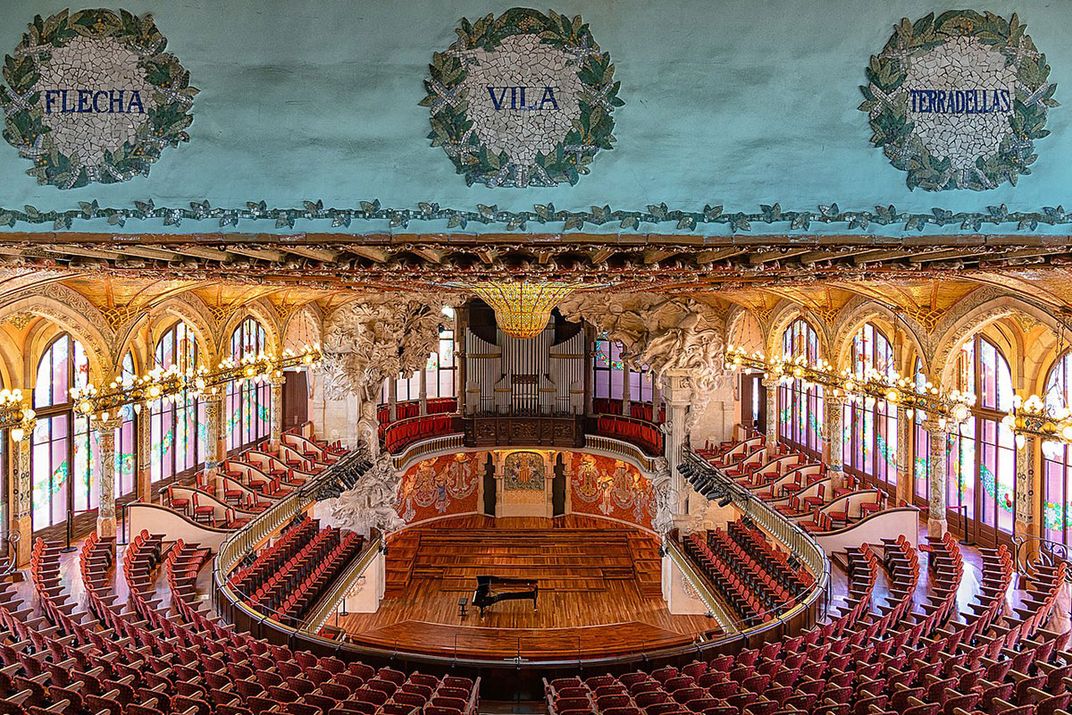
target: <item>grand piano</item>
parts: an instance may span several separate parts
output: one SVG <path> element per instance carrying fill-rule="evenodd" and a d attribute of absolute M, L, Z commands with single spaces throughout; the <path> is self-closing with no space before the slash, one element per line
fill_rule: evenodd
<path fill-rule="evenodd" d="M 498 577 L 494 576 L 483 575 L 477 577 L 478 585 L 473 597 L 473 605 L 479 608 L 481 619 L 485 614 L 485 609 L 500 601 L 511 600 L 524 600 L 531 599 L 533 604 L 533 610 L 537 611 L 538 584 L 537 580 Z"/>

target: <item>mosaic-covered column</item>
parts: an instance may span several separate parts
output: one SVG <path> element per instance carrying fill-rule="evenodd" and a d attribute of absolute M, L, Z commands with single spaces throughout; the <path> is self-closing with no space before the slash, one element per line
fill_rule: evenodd
<path fill-rule="evenodd" d="M 625 364 L 624 368 L 623 383 L 622 414 L 626 417 L 631 417 L 631 403 L 632 399 L 631 380 L 631 370 L 629 366 Z"/>
<path fill-rule="evenodd" d="M 388 378 L 388 396 L 389 420 L 393 422 L 397 419 L 397 377 Z"/>
<path fill-rule="evenodd" d="M 98 497 L 99 501 L 97 523 L 97 533 L 102 538 L 116 537 L 116 514 L 115 491 L 116 469 L 116 430 L 122 426 L 122 420 L 113 416 L 109 419 L 96 419 L 93 423 L 93 436 L 97 443 L 100 458 L 98 488 Z"/>
<path fill-rule="evenodd" d="M 207 439 L 206 466 L 207 470 L 218 468 L 226 456 L 226 437 L 223 430 L 224 426 L 223 413 L 223 397 L 219 395 L 211 395 L 203 398 L 205 406 Z M 274 431 L 274 412 L 273 414 L 273 433 Z"/>
<path fill-rule="evenodd" d="M 908 448 L 911 420 L 908 416 L 907 411 L 903 406 L 898 405 L 897 412 L 896 485 L 895 497 L 899 502 L 912 503 L 913 481 L 914 476 Z"/>
<path fill-rule="evenodd" d="M 947 475 L 947 448 L 950 432 L 948 424 L 943 420 L 928 418 L 923 424 L 928 434 L 930 446 L 929 461 L 930 467 L 928 537 L 933 540 L 940 540 L 948 528 L 946 513 Z"/>
<path fill-rule="evenodd" d="M 845 396 L 824 395 L 825 416 L 825 425 L 827 453 L 827 468 L 834 488 L 840 488 L 843 484 L 844 462 L 844 408 L 846 400 Z"/>
<path fill-rule="evenodd" d="M 144 502 L 152 502 L 151 488 L 152 456 L 151 427 L 151 420 L 148 410 L 143 409 L 135 424 L 135 449 L 137 453 L 137 466 L 135 492 L 137 499 Z M 211 438 L 209 444 L 211 450 Z"/>
<path fill-rule="evenodd" d="M 419 415 L 424 416 L 428 414 L 427 399 L 427 370 L 422 368 L 419 372 L 419 392 L 418 396 L 419 404 Z"/>
<path fill-rule="evenodd" d="M 1039 536 L 1039 531 L 1034 512 L 1035 504 L 1035 487 L 1036 463 L 1039 441 L 1035 436 L 1017 436 L 1016 472 L 1015 493 L 1016 502 L 1015 517 L 1015 534 L 1020 537 Z"/>
<path fill-rule="evenodd" d="M 15 517 L 12 532 L 17 535 L 18 541 L 17 547 L 18 563 L 21 567 L 29 562 L 32 548 L 32 477 L 31 466 L 32 434 L 26 434 L 21 441 L 13 441 L 12 482 L 14 489 L 13 501 L 15 508 Z"/>
<path fill-rule="evenodd" d="M 283 375 L 276 377 L 272 377 L 270 382 L 271 386 L 271 424 L 270 441 L 274 447 L 280 443 L 283 430 L 284 411 L 283 410 L 283 387 L 285 383 L 285 379 Z"/>
<path fill-rule="evenodd" d="M 766 428 L 765 439 L 768 455 L 772 456 L 776 448 L 778 441 L 779 418 L 778 411 L 778 380 L 773 377 L 766 377 L 761 381 L 766 391 Z"/>

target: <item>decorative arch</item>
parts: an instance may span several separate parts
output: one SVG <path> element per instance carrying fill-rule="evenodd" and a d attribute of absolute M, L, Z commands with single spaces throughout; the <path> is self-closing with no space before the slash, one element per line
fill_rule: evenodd
<path fill-rule="evenodd" d="M 216 338 L 210 313 L 207 306 L 198 298 L 192 295 L 185 295 L 170 298 L 155 306 L 146 318 L 138 323 L 149 321 L 148 341 L 150 358 L 160 336 L 177 321 L 185 322 L 195 337 L 202 361 L 208 365 L 216 365 L 220 356 L 220 345 Z"/>
<path fill-rule="evenodd" d="M 841 315 L 832 342 L 833 348 L 831 361 L 839 371 L 850 367 L 852 344 L 855 335 L 866 323 L 871 322 L 881 326 L 893 344 L 897 361 L 896 368 L 900 375 L 911 375 L 916 356 L 922 359 L 925 371 L 929 367 L 927 354 L 912 322 L 897 315 L 890 309 L 867 299 L 861 299 Z"/>
<path fill-rule="evenodd" d="M 266 337 L 265 350 L 269 352 L 279 352 L 281 348 L 281 334 L 279 317 L 274 308 L 262 300 L 258 300 L 243 304 L 242 308 L 231 313 L 227 319 L 222 324 L 219 335 L 220 357 L 227 357 L 230 353 L 230 344 L 231 336 L 247 317 L 253 317 L 265 331 Z"/>
<path fill-rule="evenodd" d="M 830 345 L 825 325 L 808 315 L 804 307 L 791 301 L 785 300 L 779 304 L 772 316 L 766 342 L 765 355 L 772 356 L 781 354 L 781 344 L 784 331 L 798 318 L 802 319 L 809 324 L 816 333 L 818 340 L 820 356 L 827 360 L 830 353 Z"/>
<path fill-rule="evenodd" d="M 323 342 L 323 314 L 315 303 L 310 303 L 291 313 L 287 318 L 282 327 L 283 340 L 282 347 L 297 351 L 303 347 L 305 342 Z"/>
<path fill-rule="evenodd" d="M 968 310 L 957 318 L 952 319 L 949 325 L 940 334 L 932 363 L 932 370 L 937 373 L 943 385 L 952 383 L 956 366 L 956 352 L 970 336 L 991 324 L 1006 318 L 1018 315 L 1022 315 L 1048 326 L 1056 332 L 1058 327 L 1053 317 L 1038 309 L 1011 296 L 1001 296 L 987 301 Z M 1020 326 L 1010 326 L 1019 332 Z"/>
<path fill-rule="evenodd" d="M 80 294 L 56 283 L 42 287 L 48 290 L 48 295 L 40 294 L 40 289 L 36 289 L 0 307 L 0 322 L 19 314 L 30 314 L 44 319 L 32 327 L 28 333 L 23 352 L 23 370 L 28 379 L 26 384 L 32 386 L 37 363 L 53 337 L 60 332 L 66 332 L 82 344 L 87 353 L 90 382 L 99 385 L 107 383 L 113 377 L 114 361 L 109 347 L 111 334 L 100 312 Z"/>
<path fill-rule="evenodd" d="M 726 342 L 737 347 L 741 347 L 750 352 L 757 350 L 763 352 L 765 348 L 764 341 L 764 332 L 759 318 L 749 309 L 739 306 L 734 306 L 726 321 Z"/>

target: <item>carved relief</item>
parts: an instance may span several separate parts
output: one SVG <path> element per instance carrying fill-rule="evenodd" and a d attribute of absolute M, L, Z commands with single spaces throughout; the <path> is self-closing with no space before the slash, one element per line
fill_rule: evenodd
<path fill-rule="evenodd" d="M 325 500 L 324 505 L 330 509 L 335 522 L 340 527 L 368 536 L 372 527 L 387 534 L 400 528 L 406 524 L 395 509 L 396 497 L 401 475 L 394 467 L 390 455 L 384 454 L 377 458 L 373 465 L 359 480 L 356 486 L 334 499 Z"/>

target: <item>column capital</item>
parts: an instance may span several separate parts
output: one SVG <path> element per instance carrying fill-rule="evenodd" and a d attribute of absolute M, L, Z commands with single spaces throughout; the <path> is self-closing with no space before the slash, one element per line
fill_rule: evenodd
<path fill-rule="evenodd" d="M 924 421 L 922 426 L 931 436 L 949 436 L 954 430 L 956 426 L 946 419 L 929 416 Z"/>
<path fill-rule="evenodd" d="M 122 426 L 123 420 L 121 416 L 117 415 L 109 415 L 108 419 L 102 419 L 98 417 L 92 420 L 91 427 L 95 432 L 99 432 L 101 436 L 108 435 L 114 436 L 114 431 Z"/>

